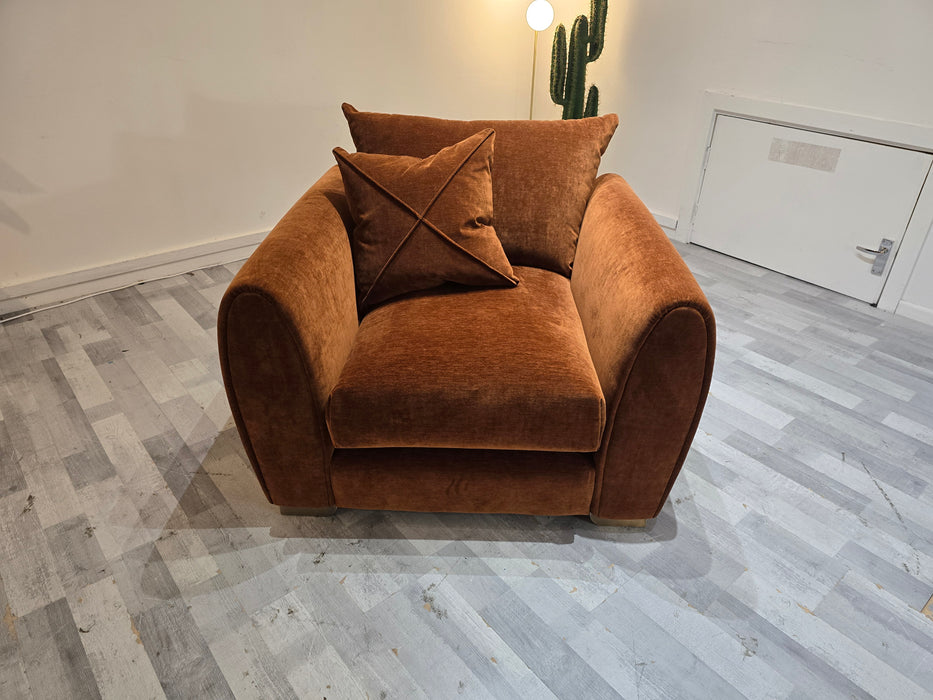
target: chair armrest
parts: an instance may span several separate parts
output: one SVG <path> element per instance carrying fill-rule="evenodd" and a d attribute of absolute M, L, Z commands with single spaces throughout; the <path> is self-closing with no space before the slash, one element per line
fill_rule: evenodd
<path fill-rule="evenodd" d="M 325 508 L 334 505 L 330 482 L 330 458 L 333 450 L 323 418 L 327 398 L 344 364 L 358 326 L 351 251 L 347 233 L 350 218 L 339 173 L 334 166 L 288 211 L 239 271 L 221 301 L 218 320 L 220 362 L 229 403 L 244 447 L 269 501 L 282 506 Z"/>
<path fill-rule="evenodd" d="M 715 350 L 715 323 L 712 310 L 689 269 L 648 210 L 619 175 L 604 175 L 598 179 L 584 217 L 571 278 L 571 287 L 607 405 L 607 424 L 596 460 L 597 472 L 591 514 L 608 519 L 643 519 L 657 516 L 680 470 L 696 430 L 709 389 Z"/>

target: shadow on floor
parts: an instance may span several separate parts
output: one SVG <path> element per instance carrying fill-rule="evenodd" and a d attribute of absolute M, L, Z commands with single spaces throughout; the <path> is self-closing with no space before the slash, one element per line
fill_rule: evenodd
<path fill-rule="evenodd" d="M 159 587 L 173 571 L 201 567 L 206 588 L 255 587 L 288 580 L 307 580 L 322 575 L 366 574 L 369 583 L 439 574 L 489 579 L 503 577 L 569 577 L 597 585 L 620 584 L 641 572 L 664 582 L 671 591 L 687 596 L 699 610 L 707 609 L 720 590 L 707 582 L 708 575 L 721 569 L 731 576 L 732 564 L 714 556 L 709 536 L 684 478 L 680 479 L 660 515 L 644 529 L 598 527 L 582 516 L 545 516 L 340 510 L 328 517 L 284 516 L 266 501 L 231 421 L 219 432 L 194 445 L 184 445 L 188 459 L 159 459 L 162 474 L 177 500 L 155 543 L 135 551 L 138 584 L 146 594 L 160 599 L 168 594 Z"/>
<path fill-rule="evenodd" d="M 645 529 L 604 527 L 595 526 L 586 516 L 542 516 L 499 514 L 478 514 L 363 511 L 340 509 L 332 517 L 282 516 L 277 507 L 267 502 L 251 469 L 235 429 L 231 421 L 201 452 L 198 471 L 188 475 L 183 490 L 177 482 L 173 489 L 178 497 L 178 506 L 165 526 L 165 530 L 195 528 L 268 528 L 269 536 L 276 538 L 345 540 L 408 540 L 572 543 L 576 537 L 597 541 L 624 543 L 658 542 L 672 540 L 677 536 L 677 520 L 672 503 L 668 502 L 659 517 L 649 522 Z"/>

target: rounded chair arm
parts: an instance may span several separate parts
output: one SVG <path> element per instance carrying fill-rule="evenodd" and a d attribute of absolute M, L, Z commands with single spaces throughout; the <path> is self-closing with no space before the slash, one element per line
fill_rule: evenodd
<path fill-rule="evenodd" d="M 358 326 L 351 251 L 347 232 L 350 218 L 339 173 L 335 167 L 328 171 L 285 215 L 234 277 L 221 302 L 218 320 L 218 339 L 223 380 L 234 419 L 251 464 L 270 502 L 281 506 L 326 508 L 334 505 L 330 482 L 331 445 L 323 417 L 326 400 L 344 364 Z"/>
<path fill-rule="evenodd" d="M 600 383 L 607 402 L 607 425 L 595 459 L 597 472 L 590 513 L 600 519 L 629 520 L 652 518 L 659 513 L 682 466 L 702 414 L 711 381 L 716 340 L 714 314 L 693 275 L 654 218 L 625 181 L 617 175 L 604 175 L 598 179 L 584 217 L 571 278 L 571 286 Z"/>

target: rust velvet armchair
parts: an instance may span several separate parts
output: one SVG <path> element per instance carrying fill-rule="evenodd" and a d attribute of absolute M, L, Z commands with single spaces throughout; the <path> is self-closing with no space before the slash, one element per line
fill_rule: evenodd
<path fill-rule="evenodd" d="M 596 175 L 600 158 L 618 122 L 614 115 L 563 122 L 486 121 L 464 122 L 362 112 L 343 106 L 358 153 L 335 152 L 339 165 L 326 172 L 280 221 L 237 274 L 221 302 L 218 324 L 220 359 L 228 399 L 244 448 L 267 499 L 287 513 L 330 514 L 337 508 L 564 515 L 587 514 L 598 524 L 642 525 L 660 512 L 689 450 L 708 393 L 715 349 L 715 318 L 697 282 L 642 202 L 618 174 Z M 392 256 L 362 288 L 361 276 L 374 247 L 364 239 L 377 205 L 395 212 L 407 237 L 390 241 Z M 451 276 L 439 270 L 448 257 L 452 266 L 482 265 L 483 276 Z M 386 291 L 387 285 L 411 281 L 410 268 L 417 285 Z M 468 204 L 468 215 L 444 224 Z M 378 303 L 368 304 L 379 282 Z"/>

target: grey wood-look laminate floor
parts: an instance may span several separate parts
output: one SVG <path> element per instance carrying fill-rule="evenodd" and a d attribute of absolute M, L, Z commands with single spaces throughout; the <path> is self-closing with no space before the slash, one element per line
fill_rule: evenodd
<path fill-rule="evenodd" d="M 933 696 L 933 621 L 920 612 L 933 592 L 933 330 L 834 294 L 696 247 L 680 247 L 719 316 L 719 354 L 709 404 L 684 470 L 661 516 L 644 531 L 598 528 L 581 518 L 451 515 L 344 511 L 325 519 L 283 517 L 263 499 L 231 423 L 217 363 L 214 320 L 219 299 L 237 266 L 217 267 L 92 298 L 0 325 L 0 697 L 71 698 L 460 698 L 920 698 Z"/>

